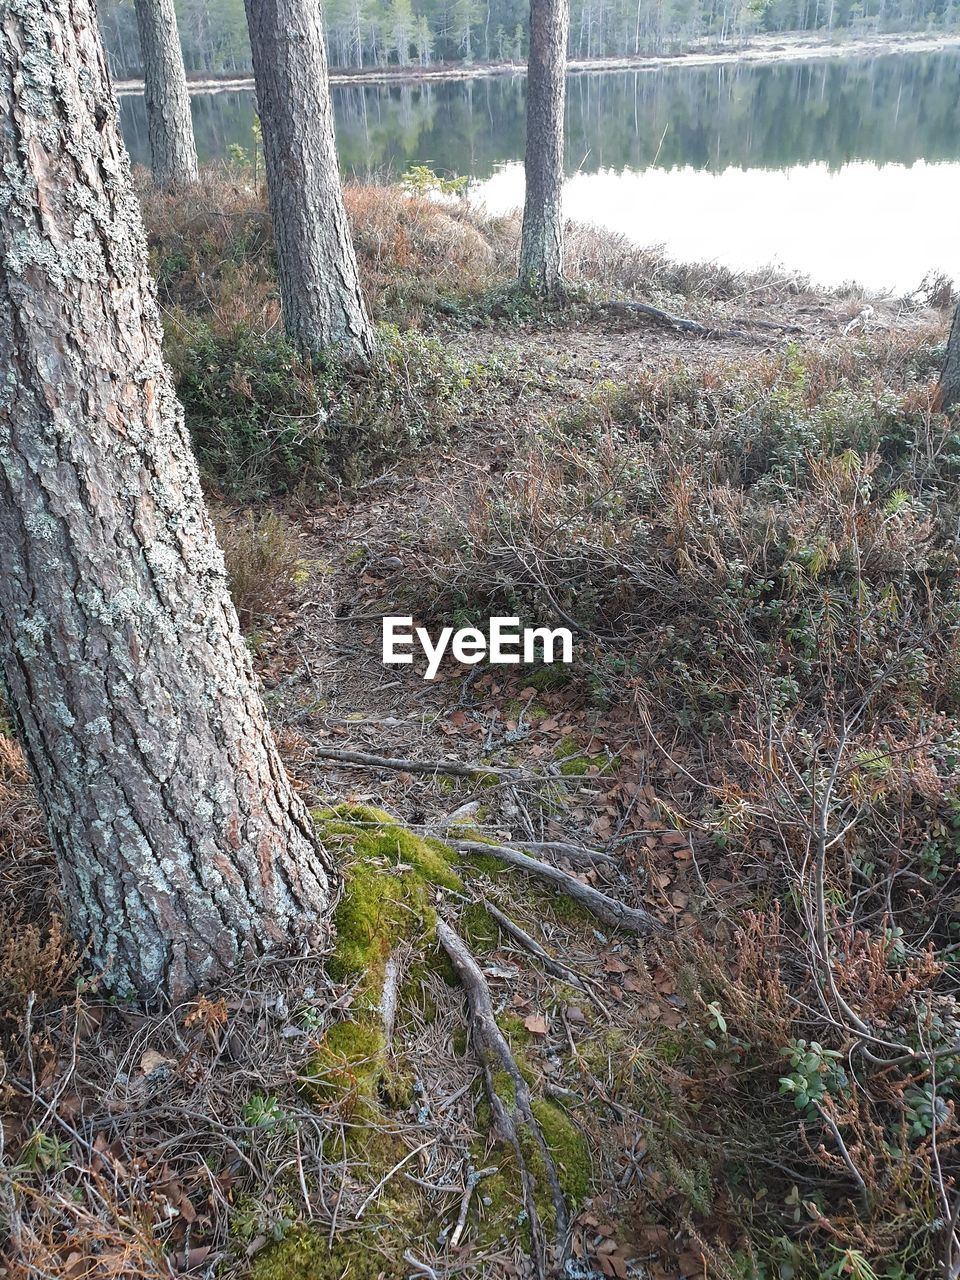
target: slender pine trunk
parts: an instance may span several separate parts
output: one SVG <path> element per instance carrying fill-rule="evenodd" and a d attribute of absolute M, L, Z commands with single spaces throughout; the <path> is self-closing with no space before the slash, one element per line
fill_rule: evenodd
<path fill-rule="evenodd" d="M 527 84 L 527 121 L 525 166 L 526 188 L 520 252 L 519 283 L 521 288 L 541 297 L 552 297 L 560 292 L 562 285 L 563 255 L 562 192 L 563 182 L 565 74 L 569 14 L 568 0 L 530 0 L 530 43 Z"/>
<path fill-rule="evenodd" d="M 365 364 L 374 352 L 375 338 L 360 285 L 356 258 L 342 195 L 319 4 L 314 0 L 246 0 L 270 204 L 273 217 L 281 298 L 287 332 L 302 354 L 310 358 L 325 350 L 336 350 L 352 361 Z"/>
<path fill-rule="evenodd" d="M 198 179 L 198 163 L 186 77 L 173 0 L 134 0 L 140 42 L 145 85 L 145 102 L 154 181 L 162 188 L 173 189 L 191 184 Z"/>

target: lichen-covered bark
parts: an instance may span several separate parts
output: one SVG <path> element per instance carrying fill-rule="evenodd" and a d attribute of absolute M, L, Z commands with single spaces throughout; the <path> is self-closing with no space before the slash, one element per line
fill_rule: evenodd
<path fill-rule="evenodd" d="M 530 43 L 528 65 L 526 108 L 525 196 L 520 253 L 519 280 L 521 288 L 542 297 L 554 296 L 561 287 L 563 266 L 562 211 L 565 74 L 569 11 L 569 0 L 530 0 Z"/>
<path fill-rule="evenodd" d="M 240 957 L 320 936 L 328 902 L 328 880 L 307 812 L 286 777 L 272 740 L 226 585 L 222 558 L 207 517 L 183 418 L 161 355 L 161 333 L 140 220 L 91 0 L 0 0 L 0 658 L 11 705 L 47 814 L 73 928 L 113 987 L 149 997 L 163 986 L 173 998 L 218 979 Z"/>
<path fill-rule="evenodd" d="M 186 78 L 173 0 L 134 0 L 145 81 L 145 101 L 153 176 L 158 186 L 169 189 L 185 186 L 198 180 L 198 164 Z"/>
<path fill-rule="evenodd" d="M 960 403 L 960 303 L 958 303 L 951 328 L 939 383 L 939 397 L 940 407 L 946 412 L 952 412 Z"/>
<path fill-rule="evenodd" d="M 329 348 L 358 363 L 367 363 L 374 349 L 374 337 L 360 285 L 357 264 L 341 189 L 319 0 L 245 0 L 262 132 L 268 191 L 273 220 L 280 291 L 286 329 L 301 353 L 310 358 Z"/>

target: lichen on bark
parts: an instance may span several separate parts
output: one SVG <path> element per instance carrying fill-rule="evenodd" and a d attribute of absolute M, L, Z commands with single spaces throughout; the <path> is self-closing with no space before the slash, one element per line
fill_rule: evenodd
<path fill-rule="evenodd" d="M 161 355 L 161 330 L 140 219 L 91 0 L 7 0 L 0 23 L 0 365 L 5 371 L 0 392 L 0 654 L 9 702 L 47 814 L 72 927 L 112 987 L 148 998 L 164 987 L 172 998 L 214 981 L 246 954 L 322 940 L 329 889 L 328 876 L 307 811 L 286 777 L 270 733 L 233 607 L 180 409 Z"/>

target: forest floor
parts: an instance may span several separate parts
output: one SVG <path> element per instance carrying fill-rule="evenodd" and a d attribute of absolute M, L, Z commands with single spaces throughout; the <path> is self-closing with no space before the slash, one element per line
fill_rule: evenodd
<path fill-rule="evenodd" d="M 753 35 L 741 41 L 707 42 L 677 52 L 569 59 L 569 73 L 644 70 L 673 66 L 699 66 L 735 63 L 769 63 L 827 58 L 873 56 L 903 52 L 934 53 L 960 46 L 960 33 L 864 33 L 853 36 L 845 32 L 830 37 L 791 32 Z M 468 64 L 462 63 L 332 69 L 329 80 L 334 85 L 368 82 L 374 84 L 428 82 L 525 74 L 526 66 L 521 62 L 480 61 Z M 252 75 L 225 74 L 216 76 L 192 76 L 188 82 L 191 93 L 254 88 Z M 114 88 L 119 95 L 143 93 L 143 80 L 132 78 L 115 81 Z"/>
<path fill-rule="evenodd" d="M 587 228 L 568 230 L 569 304 L 560 310 L 534 308 L 511 289 L 517 225 L 387 187 L 347 189 L 365 287 L 382 326 L 383 357 L 370 375 L 301 366 L 280 335 L 263 200 L 239 179 L 217 176 L 188 208 L 145 192 L 145 209 L 174 371 L 225 548 L 231 583 L 283 754 L 346 878 L 331 955 L 259 965 L 187 1007 L 145 1015 L 104 999 L 59 929 L 49 856 L 18 746 L 0 738 L 0 878 L 21 913 L 0 923 L 3 1143 L 0 1214 L 12 1235 L 5 1276 L 253 1276 L 255 1280 L 398 1280 L 402 1277 L 843 1277 L 928 1280 L 953 1253 L 960 1014 L 954 999 L 960 796 L 960 661 L 956 539 L 960 435 L 936 406 L 936 376 L 952 295 L 943 280 L 904 300 L 816 292 L 800 280 L 673 263 Z M 383 666 L 380 623 L 396 613 L 431 627 L 481 625 L 493 613 L 575 630 L 573 665 L 520 667 Z M 520 1077 L 495 1069 L 458 974 L 435 945 L 441 920 L 469 945 Z M 482 846 L 521 850 L 659 924 L 652 936 L 620 928 Z M 516 1147 L 497 1139 L 496 1096 L 517 1116 L 524 1084 L 534 1111 Z M 632 299 L 704 328 L 695 333 L 611 303 Z M 561 1187 L 562 1211 L 545 1195 L 550 1161 Z"/>

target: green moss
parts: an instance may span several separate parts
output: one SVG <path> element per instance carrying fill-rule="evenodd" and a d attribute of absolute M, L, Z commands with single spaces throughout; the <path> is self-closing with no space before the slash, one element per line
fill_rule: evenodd
<path fill-rule="evenodd" d="M 529 1228 L 526 1222 L 520 1178 L 513 1151 L 505 1147 L 499 1149 L 493 1159 L 482 1143 L 478 1142 L 471 1146 L 471 1161 L 477 1169 L 495 1162 L 498 1172 L 480 1181 L 471 1203 L 469 1220 L 471 1232 L 481 1247 L 489 1247 L 504 1239 L 512 1244 L 519 1233 L 529 1242 Z"/>
<path fill-rule="evenodd" d="M 352 1099 L 358 1107 L 375 1098 L 384 1068 L 385 1041 L 381 1028 L 371 1022 L 345 1021 L 336 1024 L 328 1030 L 308 1067 L 311 1082 L 306 1088 L 312 1101 L 323 1104 L 340 1099 Z"/>
<path fill-rule="evenodd" d="M 571 673 L 565 664 L 554 663 L 540 665 L 534 668 L 523 677 L 526 684 L 542 692 L 558 689 L 567 686 L 572 680 Z"/>
<path fill-rule="evenodd" d="M 367 989 L 379 991 L 387 958 L 401 940 L 408 938 L 433 938 L 436 916 L 431 900 L 433 886 L 460 889 L 463 883 L 451 867 L 457 855 L 440 841 L 420 836 L 402 827 L 385 811 L 367 806 L 346 804 L 313 813 L 321 840 L 330 848 L 340 847 L 349 859 L 344 874 L 344 891 L 333 917 L 336 934 L 334 950 L 327 967 L 336 980 L 363 973 Z"/>
<path fill-rule="evenodd" d="M 380 1096 L 385 1104 L 393 1110 L 403 1110 L 412 1106 L 415 1096 L 415 1074 L 407 1067 L 391 1067 L 383 1072 L 379 1084 Z"/>
<path fill-rule="evenodd" d="M 369 806 L 345 804 L 313 813 L 320 837 L 328 848 L 339 851 L 345 863 L 343 894 L 334 912 L 335 940 L 327 971 L 336 979 L 359 979 L 351 1007 L 352 1017 L 329 1028 L 310 1064 L 308 1095 L 320 1105 L 338 1104 L 353 1116 L 378 1116 L 381 1103 L 395 1107 L 408 1106 L 412 1100 L 412 1078 L 386 1064 L 381 1005 L 387 961 L 401 941 L 408 940 L 425 947 L 404 984 L 403 992 L 423 991 L 423 972 L 449 962 L 429 945 L 435 934 L 436 914 L 432 899 L 436 887 L 460 888 L 463 884 L 451 867 L 456 854 L 440 841 L 422 837 L 400 826 L 386 811 Z"/>
<path fill-rule="evenodd" d="M 256 1257 L 251 1270 L 251 1280 L 345 1280 L 405 1280 L 410 1269 L 401 1257 L 407 1245 L 399 1232 L 367 1231 L 353 1232 L 344 1237 L 335 1237 L 331 1248 L 325 1233 L 303 1227 L 294 1231 L 285 1239 L 262 1250 Z M 379 1218 L 394 1225 L 396 1220 L 387 1216 L 388 1211 L 395 1212 L 394 1197 L 381 1202 Z"/>
<path fill-rule="evenodd" d="M 463 908 L 459 916 L 459 925 L 461 933 L 469 946 L 474 953 L 487 953 L 499 944 L 499 927 L 491 915 L 480 904 L 472 903 Z"/>
<path fill-rule="evenodd" d="M 593 769 L 602 773 L 611 771 L 614 763 L 606 754 L 590 755 L 583 752 L 574 738 L 568 736 L 558 744 L 554 758 L 559 764 L 560 773 L 564 776 L 585 776 Z"/>
<path fill-rule="evenodd" d="M 590 911 L 568 895 L 556 889 L 549 889 L 551 912 L 556 920 L 568 926 L 574 926 L 592 929 L 597 926 L 597 919 Z"/>
<path fill-rule="evenodd" d="M 532 1108 L 556 1167 L 561 1186 L 569 1207 L 573 1208 L 581 1204 L 590 1193 L 592 1169 L 589 1145 L 579 1129 L 560 1106 L 546 1099 L 535 1099 L 532 1103 Z"/>
<path fill-rule="evenodd" d="M 628 1038 L 625 1032 L 618 1028 L 609 1028 L 605 1030 L 596 1030 L 589 1036 L 583 1037 L 579 1046 L 579 1053 L 588 1069 L 598 1076 L 605 1077 L 612 1065 L 616 1073 L 627 1069 L 626 1065 L 630 1060 Z"/>

